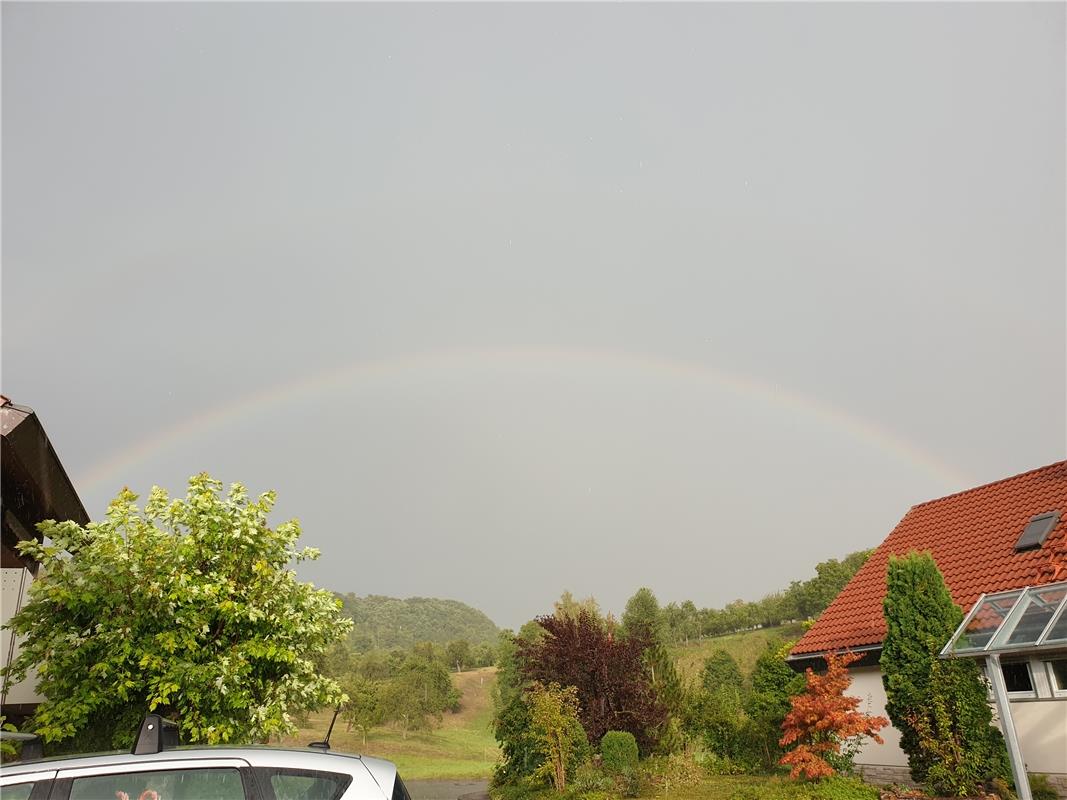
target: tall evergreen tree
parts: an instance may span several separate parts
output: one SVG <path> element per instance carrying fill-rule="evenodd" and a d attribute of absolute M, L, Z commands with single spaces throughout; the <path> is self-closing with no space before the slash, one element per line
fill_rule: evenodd
<path fill-rule="evenodd" d="M 963 787 L 964 793 L 975 793 L 983 787 L 976 784 L 990 777 L 1010 777 L 1010 771 L 1002 736 L 992 725 L 992 713 L 977 663 L 966 658 L 937 663 L 938 653 L 963 619 L 962 611 L 954 602 L 931 554 L 913 552 L 902 558 L 889 558 L 884 613 L 887 629 L 880 661 L 887 698 L 886 710 L 895 727 L 901 732 L 901 747 L 907 754 L 913 779 L 923 784 L 930 780 L 932 767 L 943 762 L 949 749 L 968 754 L 968 764 L 980 763 L 980 768 L 967 767 L 978 779 L 972 788 Z M 939 737 L 950 736 L 959 748 L 939 748 Z M 937 722 L 926 719 L 936 710 Z M 928 735 L 936 729 L 938 736 Z"/>

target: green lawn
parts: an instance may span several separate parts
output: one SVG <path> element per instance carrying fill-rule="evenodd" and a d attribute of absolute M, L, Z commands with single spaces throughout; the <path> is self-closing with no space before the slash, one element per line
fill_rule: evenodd
<path fill-rule="evenodd" d="M 499 752 L 490 727 L 492 712 L 491 689 L 495 681 L 495 668 L 486 668 L 453 675 L 454 682 L 462 695 L 460 711 L 454 714 L 446 713 L 440 726 L 431 732 L 403 734 L 398 728 L 384 727 L 369 732 L 365 746 L 359 731 L 346 732 L 344 722 L 339 719 L 331 739 L 331 746 L 336 750 L 381 757 L 393 761 L 404 779 L 451 779 L 488 778 L 491 774 Z M 284 740 L 286 744 L 306 745 L 310 741 L 321 739 L 328 727 L 333 712 L 321 712 L 311 715 L 308 723 L 292 736 Z"/>
<path fill-rule="evenodd" d="M 669 797 L 673 800 L 878 800 L 878 790 L 855 779 L 837 779 L 829 783 L 816 784 L 794 781 L 784 777 L 734 776 L 709 776 L 696 784 L 677 787 L 658 787 L 657 791 L 643 796 L 650 798 L 660 798 Z"/>
<path fill-rule="evenodd" d="M 758 657 L 764 650 L 769 641 L 795 640 L 803 634 L 803 629 L 800 623 L 793 623 L 782 626 L 755 630 L 694 641 L 687 645 L 676 645 L 671 648 L 670 653 L 676 660 L 680 673 L 687 677 L 699 676 L 704 660 L 716 649 L 724 650 L 734 657 L 745 675 L 750 674 Z"/>

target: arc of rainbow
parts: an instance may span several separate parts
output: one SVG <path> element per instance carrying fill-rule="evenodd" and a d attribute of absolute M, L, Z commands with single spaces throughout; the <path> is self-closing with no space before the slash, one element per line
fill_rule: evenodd
<path fill-rule="evenodd" d="M 873 423 L 808 395 L 751 377 L 727 372 L 699 362 L 604 350 L 525 348 L 442 350 L 389 359 L 353 361 L 247 394 L 235 400 L 197 413 L 145 440 L 118 451 L 91 466 L 76 483 L 83 492 L 130 472 L 130 468 L 157 454 L 249 415 L 258 415 L 356 381 L 372 382 L 396 376 L 431 372 L 444 369 L 555 369 L 580 367 L 591 370 L 614 369 L 710 383 L 744 396 L 757 398 L 775 406 L 805 414 L 893 456 L 918 467 L 943 483 L 947 489 L 956 490 L 970 485 L 974 481 L 933 454 Z"/>

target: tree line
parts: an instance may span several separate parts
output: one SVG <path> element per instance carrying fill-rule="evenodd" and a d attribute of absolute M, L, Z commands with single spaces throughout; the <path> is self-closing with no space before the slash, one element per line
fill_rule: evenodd
<path fill-rule="evenodd" d="M 466 641 L 474 648 L 495 644 L 500 631 L 489 617 L 479 610 L 459 601 L 446 599 L 418 597 L 402 599 L 376 595 L 359 596 L 352 593 L 336 595 L 341 600 L 343 613 L 353 621 L 353 627 L 348 639 L 350 647 L 360 653 L 375 650 L 409 649 L 422 642 L 445 645 L 453 641 Z"/>
<path fill-rule="evenodd" d="M 662 635 L 669 644 L 685 643 L 693 639 L 727 634 L 762 627 L 776 627 L 786 622 L 815 618 L 826 608 L 865 562 L 872 551 L 862 550 L 851 553 L 842 559 L 828 559 L 816 565 L 814 577 L 803 581 L 795 580 L 785 589 L 768 594 L 756 601 L 735 600 L 722 608 L 699 608 L 691 601 L 668 603 L 662 610 Z"/>

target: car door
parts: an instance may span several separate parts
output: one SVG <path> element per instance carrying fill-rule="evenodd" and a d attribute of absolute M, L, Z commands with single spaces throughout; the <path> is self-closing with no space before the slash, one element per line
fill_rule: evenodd
<path fill-rule="evenodd" d="M 183 760 L 139 760 L 115 764 L 58 770 L 49 800 L 257 800 L 249 764 L 241 758 L 204 758 Z"/>

